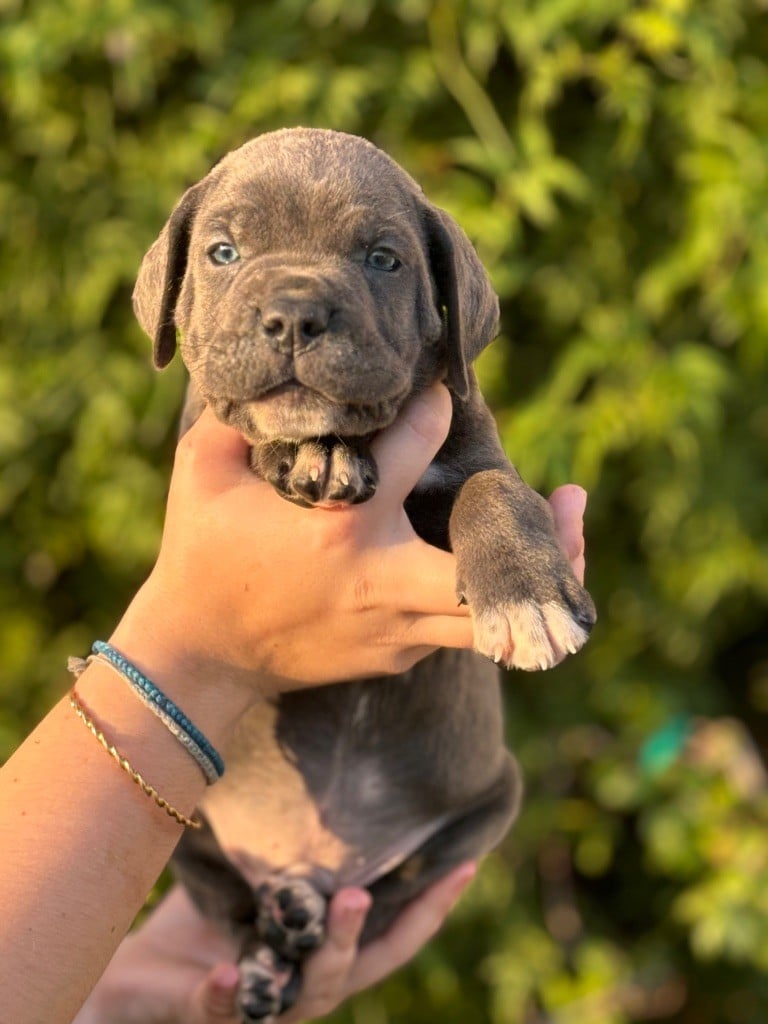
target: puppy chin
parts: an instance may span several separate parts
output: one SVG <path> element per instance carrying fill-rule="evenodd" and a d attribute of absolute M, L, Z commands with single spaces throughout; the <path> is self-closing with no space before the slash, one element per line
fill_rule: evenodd
<path fill-rule="evenodd" d="M 339 409 L 313 395 L 297 391 L 288 395 L 268 396 L 244 404 L 245 419 L 255 430 L 256 434 L 264 437 L 297 440 L 341 432 L 344 418 Z"/>
<path fill-rule="evenodd" d="M 368 404 L 337 403 L 313 390 L 297 384 L 279 386 L 256 399 L 239 401 L 209 394 L 204 397 L 222 421 L 233 427 L 254 443 L 267 440 L 300 441 L 332 435 L 342 438 L 363 437 L 369 436 L 387 427 L 394 421 L 407 393 L 380 402 Z"/>

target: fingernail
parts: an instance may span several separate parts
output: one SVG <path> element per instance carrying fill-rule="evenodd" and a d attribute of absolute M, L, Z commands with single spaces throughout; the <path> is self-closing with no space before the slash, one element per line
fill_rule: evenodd
<path fill-rule="evenodd" d="M 477 872 L 477 864 L 474 862 L 468 862 L 456 870 L 454 881 L 454 892 L 457 897 L 468 885 L 475 876 Z"/>
<path fill-rule="evenodd" d="M 574 496 L 576 505 L 581 515 L 585 513 L 588 498 L 588 494 L 586 490 L 578 485 L 573 485 L 577 493 Z"/>
<path fill-rule="evenodd" d="M 366 919 L 366 915 L 371 908 L 371 894 L 364 889 L 349 889 L 336 894 L 336 905 L 334 909 L 336 919 L 344 930 L 355 932 L 362 928 L 362 924 Z"/>
<path fill-rule="evenodd" d="M 213 988 L 220 991 L 229 991 L 235 989 L 239 983 L 240 977 L 239 968 L 233 964 L 222 963 L 216 966 L 211 973 L 210 978 L 210 983 Z"/>
<path fill-rule="evenodd" d="M 360 889 L 352 889 L 343 893 L 341 897 L 341 901 L 340 912 L 345 919 L 350 920 L 356 919 L 364 915 L 370 908 L 372 901 L 370 894 L 366 890 Z"/>

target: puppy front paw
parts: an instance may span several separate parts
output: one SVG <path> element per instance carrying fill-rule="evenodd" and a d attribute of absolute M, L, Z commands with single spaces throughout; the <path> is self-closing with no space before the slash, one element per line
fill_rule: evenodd
<path fill-rule="evenodd" d="M 270 483 L 281 496 L 303 507 L 326 507 L 361 503 L 372 498 L 378 483 L 378 472 L 375 462 L 362 444 L 354 447 L 336 438 L 322 438 L 302 441 L 281 441 L 265 442 L 252 448 L 251 463 L 255 471 Z"/>
<path fill-rule="evenodd" d="M 555 600 L 547 600 L 540 604 L 530 598 L 493 605 L 474 607 L 472 612 L 475 649 L 508 668 L 517 668 L 525 670 L 545 670 L 555 666 L 569 654 L 575 654 L 586 642 L 595 619 L 589 596 L 584 592 L 585 597 L 578 612 L 568 603 Z"/>

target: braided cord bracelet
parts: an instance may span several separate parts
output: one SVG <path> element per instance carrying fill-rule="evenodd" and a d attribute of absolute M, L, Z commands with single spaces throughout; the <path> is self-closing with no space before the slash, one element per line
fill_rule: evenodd
<path fill-rule="evenodd" d="M 86 660 L 75 658 L 69 659 L 68 668 L 78 677 L 90 661 L 95 659 L 109 665 L 125 681 L 146 707 L 156 715 L 198 764 L 209 785 L 215 783 L 225 772 L 225 764 L 220 755 L 199 729 L 192 723 L 178 706 L 121 653 L 109 644 L 102 641 L 95 641 L 92 646 L 92 655 Z"/>
<path fill-rule="evenodd" d="M 197 829 L 201 828 L 201 822 L 195 818 L 188 817 L 179 811 L 163 798 L 153 786 L 147 782 L 139 772 L 135 770 L 127 759 L 109 741 L 104 734 L 95 724 L 85 706 L 72 688 L 69 695 L 69 702 L 76 714 L 100 744 L 119 766 L 122 770 L 126 772 L 145 794 L 153 799 L 156 804 L 178 823 L 188 828 Z"/>

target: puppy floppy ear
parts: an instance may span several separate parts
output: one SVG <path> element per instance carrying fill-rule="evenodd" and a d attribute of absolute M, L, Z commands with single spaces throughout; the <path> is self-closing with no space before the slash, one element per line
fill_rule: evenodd
<path fill-rule="evenodd" d="M 133 308 L 140 325 L 154 341 L 154 360 L 157 368 L 164 368 L 173 358 L 176 346 L 175 308 L 186 270 L 192 224 L 205 189 L 204 182 L 189 188 L 177 205 L 161 233 L 143 258 L 133 293 Z"/>
<path fill-rule="evenodd" d="M 461 228 L 448 214 L 436 207 L 426 207 L 427 235 L 430 265 L 445 323 L 444 332 L 447 354 L 447 386 L 461 399 L 467 399 L 469 392 L 468 366 L 495 337 L 499 328 L 499 303 L 488 276 L 471 243 Z"/>

